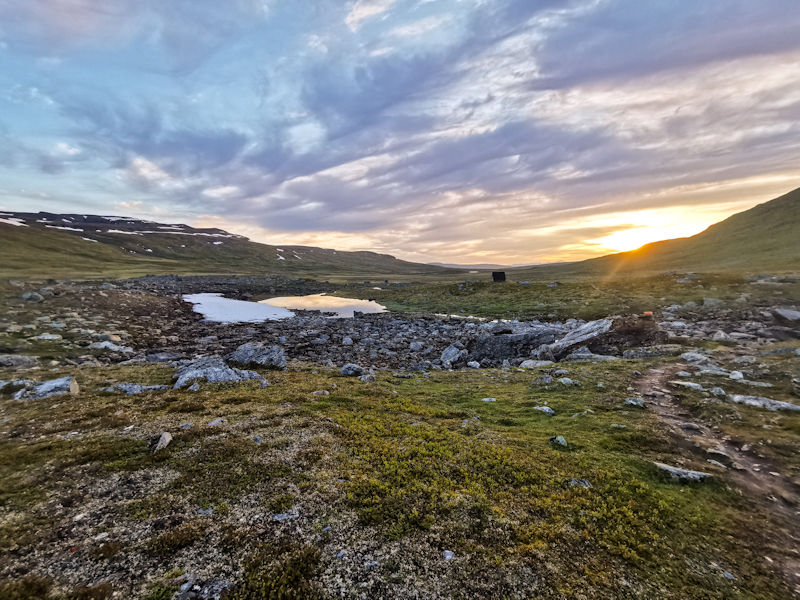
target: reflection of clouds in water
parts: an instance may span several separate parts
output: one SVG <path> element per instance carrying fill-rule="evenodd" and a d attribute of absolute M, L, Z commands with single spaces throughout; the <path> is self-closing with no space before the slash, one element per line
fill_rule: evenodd
<path fill-rule="evenodd" d="M 297 297 L 278 297 L 260 301 L 261 304 L 297 310 L 317 310 L 325 312 L 336 312 L 338 317 L 353 317 L 354 310 L 366 313 L 379 313 L 386 312 L 385 307 L 373 301 L 328 296 L 319 294 Z"/>
<path fill-rule="evenodd" d="M 199 293 L 201 294 L 184 295 L 183 300 L 192 303 L 194 312 L 200 313 L 205 317 L 205 321 L 226 323 L 241 322 L 262 322 L 266 320 L 279 320 L 294 317 L 293 312 L 277 307 L 269 307 L 261 304 L 226 298 L 214 293 Z"/>

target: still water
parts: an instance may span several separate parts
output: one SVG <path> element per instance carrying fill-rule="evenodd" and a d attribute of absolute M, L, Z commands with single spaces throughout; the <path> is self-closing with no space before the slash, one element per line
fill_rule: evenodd
<path fill-rule="evenodd" d="M 324 294 L 311 295 L 292 297 L 278 297 L 260 301 L 259 304 L 287 309 L 302 310 L 317 310 L 328 313 L 336 313 L 337 318 L 353 317 L 354 310 L 364 313 L 381 313 L 386 312 L 386 308 L 374 301 L 328 296 Z"/>
<path fill-rule="evenodd" d="M 378 313 L 387 312 L 385 307 L 373 301 L 327 296 L 323 294 L 293 297 L 278 297 L 256 302 L 245 301 L 226 298 L 217 293 L 201 293 L 182 296 L 184 300 L 194 305 L 192 310 L 203 315 L 205 321 L 224 323 L 249 322 L 262 322 L 268 320 L 280 320 L 294 317 L 296 314 L 287 309 L 304 310 L 317 310 L 328 313 L 335 313 L 337 318 L 353 317 L 354 310 L 366 313 Z"/>

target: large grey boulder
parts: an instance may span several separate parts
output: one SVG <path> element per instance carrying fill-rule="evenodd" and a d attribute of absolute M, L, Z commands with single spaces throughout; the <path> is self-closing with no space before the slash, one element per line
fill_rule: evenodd
<path fill-rule="evenodd" d="M 37 362 L 36 358 L 26 355 L 4 354 L 0 354 L 0 367 L 7 368 L 27 368 L 35 366 Z"/>
<path fill-rule="evenodd" d="M 774 308 L 771 312 L 778 320 L 783 321 L 787 321 L 793 324 L 800 324 L 800 311 L 795 309 L 787 308 Z"/>
<path fill-rule="evenodd" d="M 543 345 L 553 343 L 564 330 L 563 326 L 540 324 L 530 325 L 524 329 L 519 327 L 514 328 L 504 323 L 494 323 L 489 327 L 482 326 L 481 331 L 488 331 L 489 334 L 477 335 L 471 349 L 470 359 L 479 362 L 485 359 L 498 362 L 520 357 L 530 357 L 532 352 Z"/>
<path fill-rule="evenodd" d="M 263 366 L 277 368 L 284 368 L 286 365 L 286 361 L 284 349 L 276 345 L 265 346 L 259 343 L 245 343 L 239 347 L 227 357 L 228 361 L 245 365 L 253 363 Z"/>
<path fill-rule="evenodd" d="M 189 363 L 178 368 L 173 378 L 177 380 L 173 388 L 178 389 L 183 387 L 198 379 L 204 379 L 209 383 L 242 382 L 250 380 L 256 380 L 261 382 L 262 387 L 269 385 L 263 376 L 253 371 L 237 369 L 227 366 L 222 358 L 217 356 L 196 358 Z"/>
<path fill-rule="evenodd" d="M 564 356 L 574 349 L 599 336 L 606 333 L 610 330 L 613 323 L 612 319 L 603 319 L 595 321 L 591 321 L 579 326 L 560 339 L 548 345 L 548 350 L 553 356 L 557 358 Z"/>
<path fill-rule="evenodd" d="M 73 377 L 64 377 L 44 382 L 39 384 L 32 388 L 28 388 L 18 391 L 13 397 L 17 400 L 32 400 L 66 394 L 77 395 L 80 391 L 79 386 Z"/>
<path fill-rule="evenodd" d="M 340 374 L 344 376 L 360 376 L 364 374 L 364 369 L 358 365 L 353 363 L 349 363 L 340 368 Z"/>

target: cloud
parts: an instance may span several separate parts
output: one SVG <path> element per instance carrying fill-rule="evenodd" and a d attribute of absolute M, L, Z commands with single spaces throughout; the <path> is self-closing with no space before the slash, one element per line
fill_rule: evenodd
<path fill-rule="evenodd" d="M 351 30 L 356 31 L 362 27 L 362 22 L 389 11 L 395 4 L 397 0 L 356 0 L 352 8 L 346 17 L 345 22 Z"/>

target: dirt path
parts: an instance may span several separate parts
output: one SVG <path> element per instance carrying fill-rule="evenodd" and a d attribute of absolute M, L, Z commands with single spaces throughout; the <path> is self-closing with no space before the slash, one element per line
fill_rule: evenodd
<path fill-rule="evenodd" d="M 759 536 L 765 549 L 776 548 L 777 554 L 766 559 L 786 583 L 800 593 L 800 488 L 786 477 L 787 469 L 759 455 L 757 450 L 735 440 L 721 432 L 718 427 L 701 421 L 678 403 L 668 383 L 675 378 L 678 371 L 687 369 L 688 365 L 679 363 L 666 365 L 659 369 L 651 369 L 631 384 L 641 395 L 649 409 L 659 416 L 659 421 L 672 435 L 676 444 L 686 453 L 687 457 L 705 463 L 711 459 L 725 467 L 724 480 L 749 499 L 773 526 L 765 522 L 764 527 L 751 533 Z"/>

